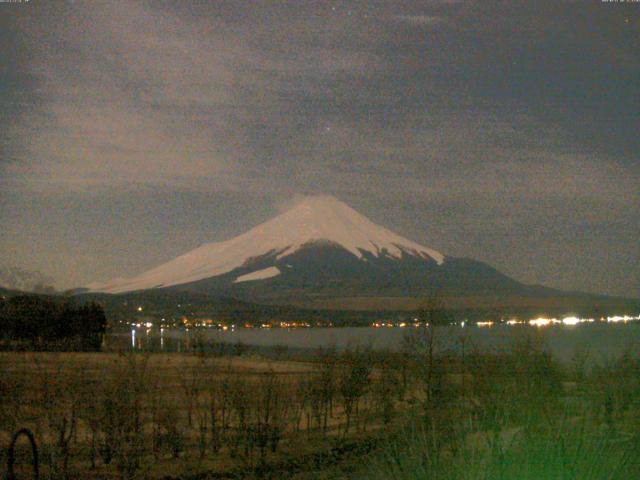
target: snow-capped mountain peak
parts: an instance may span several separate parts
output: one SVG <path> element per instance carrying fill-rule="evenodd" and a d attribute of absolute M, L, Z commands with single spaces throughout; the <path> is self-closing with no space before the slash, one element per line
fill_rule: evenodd
<path fill-rule="evenodd" d="M 307 198 L 279 216 L 257 226 L 245 233 L 226 241 L 205 244 L 158 267 L 130 279 L 119 279 L 103 284 L 88 285 L 89 290 L 114 293 L 180 285 L 224 274 L 246 265 L 253 259 L 272 254 L 279 260 L 315 242 L 329 242 L 345 249 L 358 258 L 365 260 L 364 253 L 368 253 L 377 257 L 383 255 L 395 258 L 410 255 L 443 264 L 444 258 L 442 254 L 398 235 L 383 227 L 377 225 L 344 203 L 331 196 L 323 195 Z M 262 273 L 244 274 L 236 278 L 237 282 L 268 278 L 279 275 L 279 269 L 272 267 Z"/>

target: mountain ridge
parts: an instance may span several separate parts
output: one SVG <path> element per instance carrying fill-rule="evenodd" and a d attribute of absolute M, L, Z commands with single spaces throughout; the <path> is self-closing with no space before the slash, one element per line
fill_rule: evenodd
<path fill-rule="evenodd" d="M 191 283 L 204 279 L 221 275 L 252 263 L 253 259 L 273 256 L 277 260 L 293 254 L 311 244 L 326 241 L 337 244 L 357 258 L 367 260 L 371 253 L 374 257 L 387 256 L 394 258 L 410 255 L 443 264 L 445 256 L 435 250 L 416 243 L 372 222 L 347 205 L 331 196 L 323 195 L 305 199 L 286 212 L 251 229 L 247 232 L 225 241 L 205 244 L 155 268 L 129 279 L 120 278 L 102 284 L 96 283 L 86 286 L 91 292 L 120 293 L 151 288 L 162 288 Z"/>
<path fill-rule="evenodd" d="M 525 303 L 532 306 L 590 304 L 596 307 L 608 302 L 623 305 L 640 305 L 640 301 L 579 292 L 567 292 L 540 285 L 528 285 L 506 275 L 490 265 L 473 259 L 449 256 L 400 236 L 376 224 L 333 197 L 321 196 L 306 199 L 287 211 L 229 240 L 205 244 L 155 268 L 129 279 L 120 279 L 102 284 L 91 284 L 84 292 L 115 294 L 159 290 L 197 293 L 271 305 L 293 305 L 320 308 L 326 305 L 373 305 L 384 309 L 383 299 L 394 299 L 389 303 L 413 305 L 414 300 L 436 294 L 447 299 L 451 305 L 482 304 L 504 305 Z"/>

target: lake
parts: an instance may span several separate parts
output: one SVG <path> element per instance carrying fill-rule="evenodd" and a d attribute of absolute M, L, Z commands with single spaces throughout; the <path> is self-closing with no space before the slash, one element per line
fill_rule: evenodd
<path fill-rule="evenodd" d="M 438 347 L 442 350 L 460 351 L 464 347 L 466 351 L 478 350 L 487 352 L 508 349 L 516 342 L 528 338 L 540 343 L 562 362 L 569 362 L 577 351 L 588 351 L 591 361 L 602 362 L 613 359 L 626 351 L 640 352 L 640 321 L 621 324 L 596 323 L 573 326 L 559 325 L 540 327 L 525 325 L 512 326 L 501 324 L 482 328 L 474 326 L 445 326 L 435 328 Z M 263 347 L 283 346 L 293 350 L 335 346 L 340 349 L 349 346 L 369 347 L 376 349 L 401 349 L 406 336 L 420 329 L 412 328 L 362 328 L 300 328 L 242 329 L 223 331 L 215 329 L 165 329 L 161 330 L 138 328 L 128 334 L 128 344 L 136 347 L 170 351 L 190 349 L 195 343 L 204 344 L 241 344 Z"/>

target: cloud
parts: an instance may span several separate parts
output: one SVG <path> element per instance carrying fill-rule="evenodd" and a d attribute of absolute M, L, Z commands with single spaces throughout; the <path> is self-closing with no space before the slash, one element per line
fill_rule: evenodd
<path fill-rule="evenodd" d="M 429 26 L 433 26 L 439 24 L 445 20 L 441 17 L 433 15 L 427 15 L 413 14 L 415 15 L 407 14 L 397 15 L 393 18 L 399 22 L 422 27 Z"/>
<path fill-rule="evenodd" d="M 0 286 L 9 289 L 31 292 L 42 293 L 55 293 L 55 289 L 51 286 L 54 281 L 52 277 L 37 271 L 30 271 L 14 266 L 0 266 Z"/>
<path fill-rule="evenodd" d="M 14 163 L 7 172 L 35 188 L 43 186 L 84 189 L 98 185 L 155 184 L 176 184 L 193 179 L 224 177 L 227 172 L 240 170 L 231 135 L 226 124 L 233 104 L 235 73 L 229 66 L 230 57 L 241 63 L 245 53 L 242 44 L 228 39 L 229 52 L 214 48 L 226 34 L 215 24 L 207 39 L 199 37 L 197 29 L 189 29 L 176 18 L 168 19 L 144 5 L 133 3 L 124 6 L 116 2 L 79 4 L 64 14 L 66 21 L 60 22 L 52 29 L 42 27 L 33 19 L 35 34 L 31 40 L 31 69 L 46 97 L 37 110 L 26 113 L 27 120 L 15 128 L 23 131 L 9 142 L 21 142 L 25 152 L 22 161 Z"/>
<path fill-rule="evenodd" d="M 182 252 L 197 243 L 239 233 L 270 216 L 294 195 L 332 193 L 384 225 L 446 252 L 476 256 L 528 272 L 524 251 L 530 247 L 544 267 L 543 252 L 554 249 L 550 239 L 536 237 L 536 244 L 528 244 L 527 233 L 551 230 L 560 237 L 565 233 L 553 221 L 574 233 L 593 231 L 593 239 L 576 248 L 576 257 L 593 259 L 614 230 L 629 238 L 638 222 L 638 137 L 634 131 L 637 63 L 620 10 L 552 2 L 407 2 L 357 2 L 336 10 L 321 2 L 109 2 L 43 3 L 15 11 L 1 47 L 8 68 L 0 69 L 2 130 L 0 166 L 1 244 L 34 269 L 46 269 L 50 258 L 60 259 L 54 275 L 64 283 L 93 281 L 92 275 L 116 276 Z M 627 243 L 616 260 L 589 265 L 629 278 L 627 265 L 636 245 Z M 581 270 L 567 285 L 589 284 Z M 597 288 L 632 290 L 611 280 Z M 628 226 L 611 225 L 614 217 Z"/>
<path fill-rule="evenodd" d="M 300 116 L 293 109 L 298 85 L 305 84 L 305 90 L 318 83 L 318 95 L 325 95 L 323 79 L 371 72 L 383 64 L 374 53 L 341 48 L 333 37 L 308 31 L 300 22 L 282 22 L 278 31 L 269 30 L 269 49 L 254 44 L 265 34 L 246 25 L 230 25 L 222 20 L 168 12 L 149 4 L 133 2 L 125 6 L 116 2 L 81 3 L 67 9 L 43 8 L 23 26 L 33 32 L 29 42 L 30 68 L 46 98 L 34 111 L 25 111 L 25 121 L 14 124 L 10 144 L 23 150 L 20 161 L 5 169 L 10 180 L 37 190 L 57 191 L 66 189 L 90 191 L 100 187 L 121 188 L 138 184 L 200 189 L 204 183 L 211 189 L 241 188 L 260 165 L 258 157 L 269 153 L 266 143 L 283 141 L 278 130 L 291 129 Z M 324 22 L 328 26 L 340 36 L 337 26 Z M 290 42 L 293 37 L 308 48 Z M 290 122 L 281 117 L 293 113 Z M 318 39 L 320 46 L 310 46 Z"/>

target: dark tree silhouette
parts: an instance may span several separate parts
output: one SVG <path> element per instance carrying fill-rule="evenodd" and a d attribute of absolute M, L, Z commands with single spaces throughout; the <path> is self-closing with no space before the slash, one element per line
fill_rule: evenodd
<path fill-rule="evenodd" d="M 0 302 L 0 337 L 6 342 L 28 345 L 34 348 L 51 348 L 55 345 L 59 348 L 69 348 L 87 350 L 96 350 L 100 348 L 106 328 L 107 321 L 103 308 L 95 303 L 84 305 L 76 305 L 70 301 L 60 302 L 52 298 L 33 295 L 19 295 Z"/>

